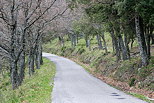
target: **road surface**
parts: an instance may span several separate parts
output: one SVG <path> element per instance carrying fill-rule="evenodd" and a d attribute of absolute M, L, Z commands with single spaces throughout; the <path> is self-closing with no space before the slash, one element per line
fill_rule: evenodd
<path fill-rule="evenodd" d="M 52 94 L 52 103 L 147 103 L 134 97 L 128 95 L 110 86 L 98 79 L 94 77 L 88 73 L 79 65 L 72 61 L 68 59 L 51 54 L 45 53 L 43 53 L 43 56 L 49 59 L 55 63 L 56 65 L 56 74 L 54 80 L 54 86 Z"/>

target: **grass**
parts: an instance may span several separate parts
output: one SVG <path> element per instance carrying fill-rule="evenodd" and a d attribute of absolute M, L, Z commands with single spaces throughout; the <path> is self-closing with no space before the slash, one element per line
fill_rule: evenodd
<path fill-rule="evenodd" d="M 53 40 L 50 41 L 52 42 L 49 42 L 43 45 L 43 47 L 44 51 L 49 52 L 50 52 L 60 55 L 60 52 L 62 51 L 60 51 L 62 47 L 59 42 L 58 38 L 57 38 Z M 87 46 L 85 45 L 86 43 L 84 39 L 82 38 L 80 38 L 78 42 L 79 42 L 75 48 L 74 52 L 75 51 L 76 51 L 80 49 L 80 48 L 85 49 L 86 52 L 92 52 L 88 50 L 90 49 L 85 47 Z M 111 52 L 112 52 L 112 45 L 111 38 L 109 33 L 105 33 L 106 42 L 108 46 L 108 51 Z M 91 49 L 92 49 L 98 46 L 96 38 L 94 38 L 96 37 L 92 38 L 91 43 Z M 64 37 L 65 39 L 65 47 L 70 48 L 72 48 L 71 43 L 71 42 L 69 39 L 68 41 L 66 37 Z M 98 50 L 97 54 L 98 52 L 101 53 L 103 52 L 104 54 L 104 50 Z"/>
<path fill-rule="evenodd" d="M 41 69 L 37 70 L 36 70 L 35 74 L 31 77 L 28 76 L 28 74 L 26 74 L 25 79 L 22 85 L 18 89 L 14 90 L 11 89 L 11 84 L 9 82 L 9 77 L 5 78 L 5 80 L 0 85 L 0 103 L 50 103 L 51 101 L 51 93 L 53 86 L 50 85 L 50 82 L 54 82 L 53 81 L 52 77 L 53 78 L 55 74 L 55 65 L 47 59 L 44 59 L 44 65 L 41 66 Z"/>
<path fill-rule="evenodd" d="M 146 99 L 148 98 L 143 95 L 134 93 L 127 93 L 135 97 L 145 101 L 149 103 L 154 103 L 154 102 L 149 100 L 150 99 Z"/>

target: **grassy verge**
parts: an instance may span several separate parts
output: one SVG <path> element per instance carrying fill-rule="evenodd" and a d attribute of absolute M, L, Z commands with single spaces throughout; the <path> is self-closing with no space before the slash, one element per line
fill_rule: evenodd
<path fill-rule="evenodd" d="M 28 74 L 26 74 L 25 79 L 22 85 L 22 86 L 19 87 L 19 89 L 13 91 L 12 89 L 11 91 L 11 84 L 9 82 L 9 77 L 7 77 L 4 79 L 6 80 L 1 83 L 0 84 L 0 103 L 50 103 L 51 101 L 51 93 L 53 86 L 50 86 L 50 82 L 53 82 L 52 79 L 54 77 L 55 71 L 55 65 L 47 59 L 44 59 L 44 65 L 41 66 L 41 69 L 37 70 L 36 70 L 35 74 L 31 77 L 28 76 Z"/>
<path fill-rule="evenodd" d="M 145 101 L 149 103 L 154 103 L 154 102 L 149 100 L 150 99 L 146 99 L 148 98 L 143 95 L 135 93 L 127 93 L 135 97 Z"/>

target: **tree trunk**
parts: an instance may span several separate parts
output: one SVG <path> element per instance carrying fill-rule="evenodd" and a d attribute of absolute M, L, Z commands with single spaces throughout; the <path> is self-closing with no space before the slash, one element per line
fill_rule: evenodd
<path fill-rule="evenodd" d="M 149 60 L 147 54 L 147 50 L 145 38 L 143 28 L 143 24 L 142 20 L 138 15 L 135 19 L 136 30 L 137 40 L 138 38 L 139 49 L 141 57 L 142 62 L 142 66 L 147 66 L 149 64 Z"/>
<path fill-rule="evenodd" d="M 0 62 L 0 74 L 1 72 L 3 76 L 2 64 L 1 59 Z"/>
<path fill-rule="evenodd" d="M 147 37 L 147 55 L 150 60 L 151 54 L 150 49 L 151 51 L 150 42 L 150 34 L 148 34 Z"/>
<path fill-rule="evenodd" d="M 73 40 L 74 48 L 77 44 L 77 39 L 75 34 L 73 34 Z"/>
<path fill-rule="evenodd" d="M 88 39 L 89 38 L 85 37 L 86 45 L 87 49 L 89 46 Z"/>
<path fill-rule="evenodd" d="M 149 32 L 151 40 L 152 41 L 151 44 L 154 44 L 154 36 L 153 31 L 154 29 L 151 25 Z"/>
<path fill-rule="evenodd" d="M 40 69 L 40 51 L 39 53 L 40 49 L 38 44 L 35 50 L 35 61 L 36 69 Z"/>
<path fill-rule="evenodd" d="M 10 64 L 11 74 L 11 78 L 12 88 L 13 90 L 18 88 L 19 84 L 18 70 L 17 66 L 17 62 L 16 62 L 12 60 L 11 61 L 11 66 Z"/>
<path fill-rule="evenodd" d="M 152 28 L 151 29 L 148 25 L 145 29 L 146 38 L 147 50 L 147 55 L 149 60 L 151 56 L 151 54 L 150 49 L 151 51 L 150 43 L 150 39 L 153 31 Z"/>
<path fill-rule="evenodd" d="M 117 61 L 119 61 L 121 59 L 120 50 L 119 44 L 117 38 L 115 37 L 114 30 L 111 31 L 112 42 L 115 49 L 116 57 Z"/>
<path fill-rule="evenodd" d="M 115 37 L 113 29 L 110 33 L 112 40 L 112 45 L 113 51 L 115 54 Z"/>
<path fill-rule="evenodd" d="M 102 33 L 101 37 L 102 35 L 102 39 L 104 44 L 105 53 L 108 53 L 106 42 L 104 35 L 104 33 Z M 113 46 L 113 48 L 114 48 L 114 47 Z M 114 51 L 114 50 L 113 49 L 113 51 Z"/>
<path fill-rule="evenodd" d="M 131 39 L 131 50 L 133 47 L 134 39 Z"/>
<path fill-rule="evenodd" d="M 127 53 L 127 56 L 129 60 L 130 58 L 130 52 L 129 45 L 129 41 L 127 35 L 125 33 L 124 37 L 125 45 Z"/>
<path fill-rule="evenodd" d="M 41 44 L 40 57 L 40 65 L 43 65 L 43 60 L 42 51 L 43 53 L 42 48 L 42 44 Z"/>
<path fill-rule="evenodd" d="M 123 60 L 127 60 L 128 59 L 127 54 L 127 50 L 124 44 L 122 36 L 119 34 L 118 38 L 120 49 L 121 47 L 122 54 L 122 58 Z"/>
<path fill-rule="evenodd" d="M 92 40 L 88 39 L 88 43 L 89 51 L 91 51 L 91 41 Z"/>
<path fill-rule="evenodd" d="M 154 34 L 150 34 L 153 36 L 151 36 L 152 42 L 151 44 L 154 44 Z"/>
<path fill-rule="evenodd" d="M 25 74 L 24 76 L 25 72 L 25 54 L 24 50 L 21 54 L 19 61 L 19 79 L 20 77 L 19 85 L 21 85 L 23 81 Z"/>
<path fill-rule="evenodd" d="M 101 40 L 100 35 L 97 34 L 96 37 L 99 49 L 103 49 L 102 45 L 102 41 Z"/>
<path fill-rule="evenodd" d="M 86 41 L 86 47 L 88 47 L 88 40 L 84 40 Z"/>
<path fill-rule="evenodd" d="M 31 59 L 30 65 L 31 75 L 33 75 L 35 71 L 34 68 L 34 54 L 32 54 Z"/>
<path fill-rule="evenodd" d="M 77 39 L 76 37 L 77 43 L 78 45 L 79 41 L 79 34 L 77 34 Z"/>
<path fill-rule="evenodd" d="M 63 48 L 65 46 L 65 42 L 63 37 L 60 38 L 62 38 L 61 43 Z"/>
<path fill-rule="evenodd" d="M 74 34 L 71 34 L 71 43 L 73 49 L 76 45 L 76 40 Z"/>
<path fill-rule="evenodd" d="M 120 50 L 120 46 L 118 41 L 115 37 L 115 48 L 117 61 L 121 60 Z"/>
<path fill-rule="evenodd" d="M 16 48 L 18 44 L 16 44 L 16 35 L 17 23 L 17 19 L 15 15 L 16 14 L 14 9 L 14 5 L 11 11 L 11 18 L 10 16 L 11 20 L 11 27 L 9 28 L 11 32 L 11 43 L 10 47 L 11 47 L 10 53 L 11 57 L 10 64 L 10 70 L 11 76 L 10 74 L 11 77 L 12 89 L 14 89 L 18 88 L 19 84 L 18 68 L 18 60 L 16 56 L 17 52 L 16 53 Z"/>
<path fill-rule="evenodd" d="M 29 74 L 31 77 L 34 73 L 35 72 L 34 67 L 34 53 L 33 48 L 31 48 L 29 54 L 28 64 L 29 70 Z"/>
<path fill-rule="evenodd" d="M 42 46 L 40 42 L 36 48 L 35 53 L 35 60 L 36 68 L 39 69 L 40 69 L 40 65 L 44 64 L 43 63 L 42 52 Z"/>
<path fill-rule="evenodd" d="M 59 36 L 58 39 L 59 37 L 59 42 L 62 47 L 66 46 L 64 45 L 64 41 L 63 37 Z"/>

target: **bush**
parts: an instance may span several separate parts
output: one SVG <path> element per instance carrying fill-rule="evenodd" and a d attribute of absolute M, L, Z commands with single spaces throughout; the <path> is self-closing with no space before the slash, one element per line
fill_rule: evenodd
<path fill-rule="evenodd" d="M 135 85 L 136 78 L 135 80 L 135 78 L 131 78 L 129 82 L 129 86 L 131 87 Z"/>

